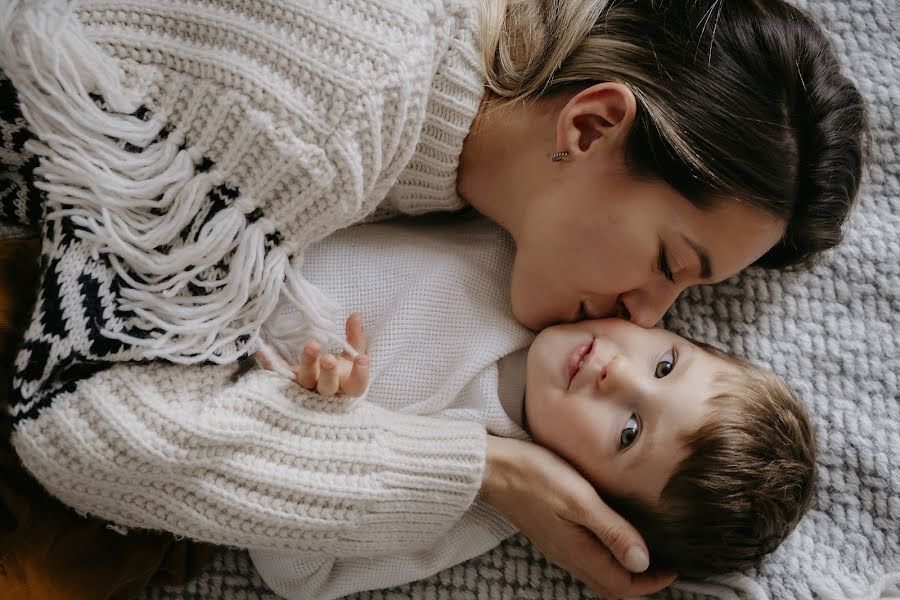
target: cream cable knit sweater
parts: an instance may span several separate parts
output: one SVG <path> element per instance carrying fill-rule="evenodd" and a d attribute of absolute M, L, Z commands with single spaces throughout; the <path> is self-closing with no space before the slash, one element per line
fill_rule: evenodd
<path fill-rule="evenodd" d="M 323 241 L 307 253 L 306 276 L 343 307 L 341 318 L 358 309 L 363 314 L 368 334 L 371 363 L 371 381 L 362 404 L 375 405 L 397 415 L 430 415 L 446 420 L 448 427 L 458 420 L 482 424 L 492 434 L 528 440 L 521 426 L 525 380 L 525 361 L 532 334 L 513 319 L 509 302 L 509 277 L 514 255 L 512 241 L 498 228 L 482 219 L 439 226 L 388 223 L 350 228 Z M 476 501 L 445 533 L 420 535 L 425 530 L 404 514 L 395 514 L 391 520 L 392 538 L 386 536 L 379 548 L 372 544 L 343 545 L 312 552 L 251 551 L 252 561 L 268 585 L 280 595 L 293 600 L 309 599 L 328 600 L 358 591 L 387 587 L 417 580 L 489 550 L 514 533 L 515 528 L 489 507 Z M 289 307 L 275 319 L 287 323 L 297 320 L 296 311 Z M 352 399 L 333 399 L 334 410 L 350 410 Z M 366 531 L 354 535 L 367 538 Z"/>
<path fill-rule="evenodd" d="M 55 495 L 76 508 L 130 526 L 159 528 L 202 540 L 245 547 L 294 550 L 382 548 L 446 531 L 471 504 L 483 474 L 484 427 L 478 423 L 394 414 L 366 403 L 352 412 L 337 410 L 269 374 L 255 373 L 233 386 L 227 380 L 232 367 L 179 367 L 168 363 L 229 362 L 253 348 L 262 325 L 281 299 L 296 304 L 312 333 L 328 333 L 333 324 L 330 301 L 302 277 L 302 252 L 311 243 L 375 211 L 414 213 L 459 208 L 455 187 L 457 157 L 482 95 L 472 0 L 198 1 L 10 1 L 0 6 L 0 67 L 20 102 L 2 108 L 3 160 L 15 189 L 3 195 L 3 214 L 42 228 L 43 276 L 37 306 L 16 364 L 13 442 L 26 466 Z M 401 533 L 392 523 L 398 517 L 410 527 Z"/>

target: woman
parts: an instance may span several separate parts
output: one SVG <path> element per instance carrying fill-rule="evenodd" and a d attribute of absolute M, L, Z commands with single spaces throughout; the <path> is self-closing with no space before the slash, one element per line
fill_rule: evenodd
<path fill-rule="evenodd" d="M 473 207 L 508 230 L 517 245 L 511 293 L 515 316 L 528 327 L 618 313 L 648 327 L 656 322 L 683 288 L 726 278 L 749 265 L 802 266 L 836 243 L 858 187 L 865 108 L 820 31 L 806 16 L 779 0 L 666 4 L 653 1 L 520 2 L 457 0 L 306 3 L 224 1 L 208 5 L 82 3 L 71 12 L 64 3 L 49 0 L 26 7 L 14 1 L 0 15 L 0 63 L 22 107 L 5 108 L 6 214 L 42 227 L 44 272 L 37 309 L 17 361 L 14 444 L 25 465 L 50 491 L 72 506 L 129 526 L 164 529 L 196 539 L 244 547 L 328 552 L 336 544 L 365 552 L 367 541 L 387 538 L 398 544 L 446 530 L 479 494 L 523 530 L 553 560 L 606 596 L 648 594 L 672 581 L 669 573 L 630 576 L 612 557 L 637 572 L 647 567 L 646 549 L 635 531 L 605 506 L 585 480 L 559 458 L 525 443 L 489 437 L 473 425 L 367 411 L 346 413 L 310 406 L 307 422 L 288 426 L 279 417 L 277 402 L 303 399 L 279 381 L 252 393 L 214 384 L 214 366 L 184 368 L 167 363 L 230 362 L 251 352 L 280 296 L 297 303 L 308 324 L 298 335 L 333 338 L 328 300 L 290 269 L 311 242 L 353 222 L 398 214 Z M 350 434 L 360 443 L 353 455 L 335 454 L 328 440 Z M 117 363 L 152 359 L 164 361 L 137 369 Z M 413 457 L 417 469 L 397 467 L 400 456 Z M 409 526 L 409 538 L 390 523 Z"/>

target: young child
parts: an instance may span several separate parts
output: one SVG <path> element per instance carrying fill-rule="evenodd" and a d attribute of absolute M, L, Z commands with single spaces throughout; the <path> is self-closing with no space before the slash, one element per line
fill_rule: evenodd
<path fill-rule="evenodd" d="M 395 412 L 436 415 L 482 422 L 490 434 L 535 441 L 562 456 L 593 482 L 603 497 L 642 532 L 650 549 L 652 566 L 672 569 L 684 576 L 699 577 L 746 567 L 774 549 L 792 530 L 810 504 L 815 476 L 814 436 L 803 408 L 780 378 L 732 356 L 661 329 L 646 330 L 618 318 L 550 326 L 535 337 L 511 317 L 508 294 L 514 250 L 511 240 L 495 225 L 475 220 L 445 225 L 372 224 L 344 230 L 317 244 L 305 256 L 304 272 L 324 293 L 363 314 L 368 340 L 358 315 L 346 315 L 348 340 L 361 356 L 323 354 L 316 343 L 307 344 L 300 357 L 278 358 L 290 351 L 279 339 L 295 318 L 290 307 L 278 313 L 266 330 L 272 346 L 262 352 L 262 364 L 330 397 L 322 400 L 325 410 L 351 410 L 363 400 Z M 250 550 L 254 564 L 268 585 L 283 597 L 328 599 L 363 590 L 387 587 L 416 580 L 485 552 L 515 532 L 515 528 L 485 504 L 475 499 L 463 518 L 440 539 L 417 539 L 415 522 L 396 522 L 399 544 L 391 548 L 370 548 L 352 541 L 328 555 Z M 428 520 L 428 490 L 422 490 L 422 520 Z"/>

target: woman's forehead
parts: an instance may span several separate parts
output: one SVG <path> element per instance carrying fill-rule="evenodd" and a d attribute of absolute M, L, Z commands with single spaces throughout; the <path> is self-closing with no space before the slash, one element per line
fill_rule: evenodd
<path fill-rule="evenodd" d="M 701 267 L 698 271 L 706 271 L 701 278 L 711 283 L 727 279 L 755 262 L 777 243 L 783 237 L 786 226 L 785 222 L 737 200 L 723 200 L 710 210 L 694 210 L 684 211 L 683 218 L 671 221 L 672 235 L 676 236 L 687 252 Z"/>

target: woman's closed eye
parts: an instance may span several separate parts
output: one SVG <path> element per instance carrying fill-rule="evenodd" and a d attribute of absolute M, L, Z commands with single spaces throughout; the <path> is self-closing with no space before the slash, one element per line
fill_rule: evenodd
<path fill-rule="evenodd" d="M 655 367 L 654 376 L 659 379 L 663 378 L 670 374 L 674 368 L 677 357 L 674 347 L 660 358 Z"/>
<path fill-rule="evenodd" d="M 660 244 L 657 262 L 657 268 L 669 282 L 674 282 L 674 275 L 671 269 L 666 250 L 664 246 Z"/>
<path fill-rule="evenodd" d="M 641 428 L 640 422 L 635 414 L 632 414 L 626 422 L 625 426 L 620 433 L 619 442 L 618 446 L 620 451 L 626 449 L 632 445 L 637 439 L 640 434 Z"/>

